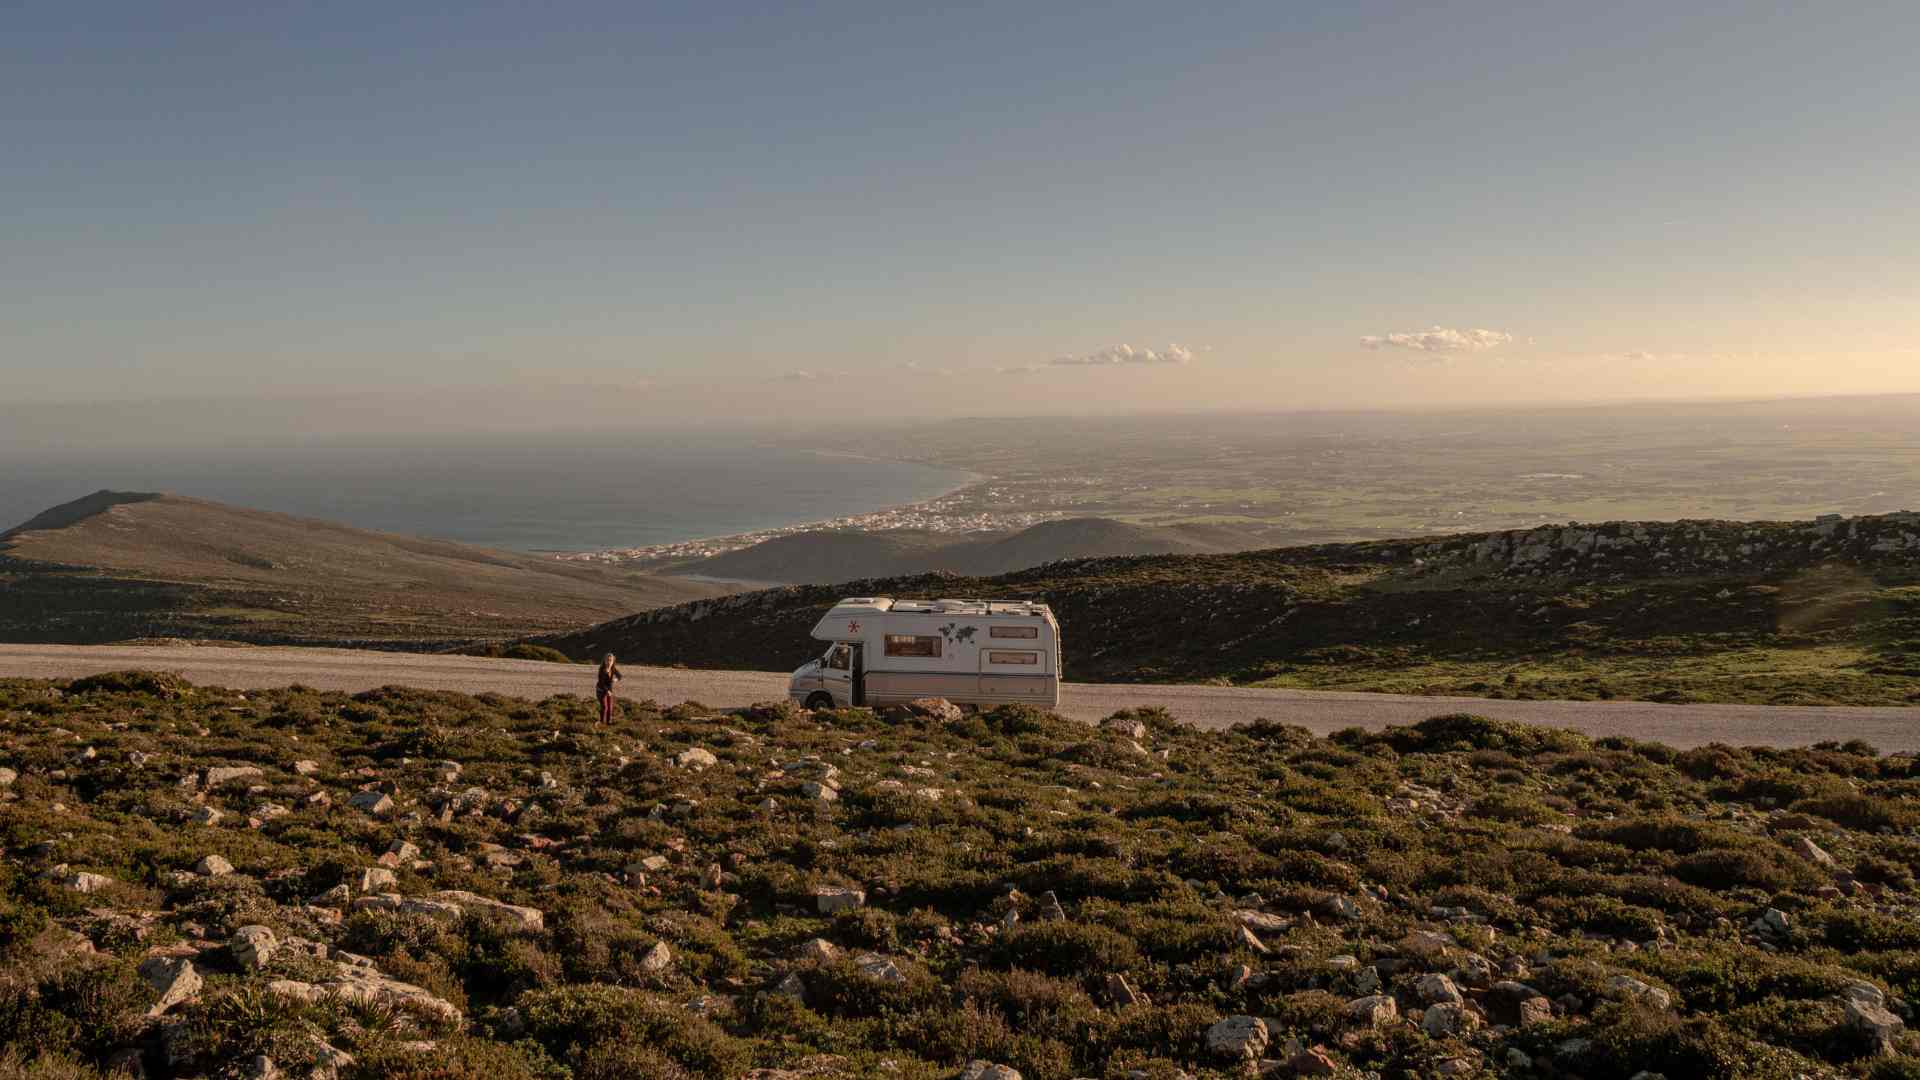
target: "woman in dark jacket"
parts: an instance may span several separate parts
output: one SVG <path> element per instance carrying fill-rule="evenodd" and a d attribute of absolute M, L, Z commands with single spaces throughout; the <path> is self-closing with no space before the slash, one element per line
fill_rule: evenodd
<path fill-rule="evenodd" d="M 614 687 L 622 678 L 613 654 L 609 653 L 604 656 L 598 669 L 597 686 L 597 695 L 601 708 L 601 720 L 603 724 L 611 723 L 614 715 L 615 703 Z"/>

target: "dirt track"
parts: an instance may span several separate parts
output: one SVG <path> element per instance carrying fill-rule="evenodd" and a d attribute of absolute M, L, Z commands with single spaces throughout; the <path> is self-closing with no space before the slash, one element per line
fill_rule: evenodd
<path fill-rule="evenodd" d="M 1062 714 L 1093 721 L 1127 706 L 1163 705 L 1182 720 L 1207 728 L 1264 718 L 1299 724 L 1321 734 L 1352 726 L 1376 727 L 1412 723 L 1436 714 L 1460 711 L 1580 730 L 1595 735 L 1624 735 L 1686 747 L 1717 741 L 1743 745 L 1795 746 L 1826 740 L 1863 739 L 1884 751 L 1920 751 L 1920 707 L 1778 707 L 1735 705 L 1663 705 L 1634 702 L 1545 702 L 1189 686 L 1070 684 L 1063 690 Z M 0 644 L 0 677 L 65 678 L 136 667 L 178 672 L 198 684 L 258 689 L 296 684 L 352 692 L 392 685 L 538 698 L 560 693 L 591 694 L 591 668 L 537 662 L 326 649 L 177 646 L 61 646 Z M 622 695 L 669 704 L 694 699 L 712 706 L 736 706 L 785 696 L 786 674 L 629 667 Z"/>

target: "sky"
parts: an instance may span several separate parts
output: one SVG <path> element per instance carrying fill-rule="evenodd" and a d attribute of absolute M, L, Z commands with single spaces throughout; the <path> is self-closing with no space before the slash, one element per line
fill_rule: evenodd
<path fill-rule="evenodd" d="M 1547 2 L 966 4 L 511 3 L 15 2 L 0 7 L 0 410 L 68 421 L 94 407 L 195 402 L 200 416 L 457 428 L 696 423 L 745 416 L 844 424 L 844 417 L 1371 407 L 1920 391 L 1920 6 L 1903 3 Z"/>

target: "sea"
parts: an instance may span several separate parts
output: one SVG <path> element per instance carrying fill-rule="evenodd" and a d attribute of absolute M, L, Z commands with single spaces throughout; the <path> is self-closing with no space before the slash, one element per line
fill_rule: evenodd
<path fill-rule="evenodd" d="M 530 552 L 570 552 L 639 547 L 805 524 L 923 501 L 963 486 L 975 477 L 956 470 L 805 449 L 682 438 L 452 441 L 376 444 L 225 447 L 218 449 L 8 451 L 0 476 L 0 532 L 53 506 L 99 490 L 160 491 L 385 531 Z"/>

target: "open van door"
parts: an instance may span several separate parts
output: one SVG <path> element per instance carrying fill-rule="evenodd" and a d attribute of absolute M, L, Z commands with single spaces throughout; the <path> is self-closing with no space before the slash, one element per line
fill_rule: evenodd
<path fill-rule="evenodd" d="M 856 704 L 856 684 L 854 676 L 854 666 L 855 646 L 842 642 L 831 647 L 825 655 L 821 667 L 821 678 L 824 690 L 832 696 L 835 707 L 848 707 Z"/>

